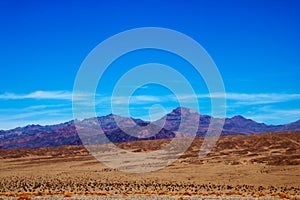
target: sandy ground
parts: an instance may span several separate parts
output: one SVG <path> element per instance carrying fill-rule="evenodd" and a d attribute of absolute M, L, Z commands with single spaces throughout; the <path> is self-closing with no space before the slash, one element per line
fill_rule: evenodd
<path fill-rule="evenodd" d="M 109 168 L 97 160 L 87 152 L 85 148 L 76 146 L 70 146 L 50 148 L 32 149 L 0 150 L 0 199 L 59 199 L 63 198 L 76 199 L 243 199 L 300 199 L 300 132 L 290 132 L 288 133 L 271 133 L 249 136 L 232 136 L 222 137 L 215 148 L 207 157 L 199 158 L 198 153 L 202 139 L 197 139 L 186 153 L 170 165 L 160 170 L 147 173 L 128 173 Z M 149 152 L 160 148 L 168 143 L 168 140 L 160 140 L 118 144 L 122 149 L 129 149 L 134 152 Z M 106 152 L 107 159 L 117 159 L 114 153 Z"/>

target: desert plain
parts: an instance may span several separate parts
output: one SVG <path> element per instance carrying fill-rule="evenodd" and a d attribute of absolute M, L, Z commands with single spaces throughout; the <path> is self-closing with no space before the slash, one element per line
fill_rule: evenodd
<path fill-rule="evenodd" d="M 213 149 L 207 156 L 200 158 L 198 153 L 204 138 L 196 138 L 188 150 L 178 159 L 169 165 L 159 170 L 145 173 L 130 173 L 111 168 L 100 162 L 90 154 L 84 146 L 65 146 L 30 149 L 14 149 L 0 150 L 0 199 L 128 199 L 300 199 L 300 131 L 287 132 L 224 136 L 220 137 Z M 120 148 L 135 152 L 149 152 L 157 150 L 169 143 L 170 139 L 164 140 L 149 140 L 115 144 Z M 108 152 L 106 156 L 116 159 Z"/>

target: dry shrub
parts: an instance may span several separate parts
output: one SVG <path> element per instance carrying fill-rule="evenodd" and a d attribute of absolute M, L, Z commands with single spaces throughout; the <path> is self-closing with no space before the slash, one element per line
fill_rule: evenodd
<path fill-rule="evenodd" d="M 181 194 L 178 192 L 173 192 L 174 197 L 175 196 L 179 196 Z"/>
<path fill-rule="evenodd" d="M 236 191 L 227 191 L 229 192 L 225 192 L 225 194 L 230 196 L 231 195 L 239 195 L 243 196 L 246 195 L 242 192 Z M 254 196 L 254 193 L 253 194 Z"/>
<path fill-rule="evenodd" d="M 209 196 L 210 194 L 207 192 L 201 192 L 201 195 L 205 196 Z"/>
<path fill-rule="evenodd" d="M 160 191 L 159 190 L 158 195 L 167 195 L 169 193 L 165 191 Z"/>
<path fill-rule="evenodd" d="M 222 195 L 222 193 L 217 191 L 213 193 L 215 194 L 213 195 L 220 196 Z"/>
<path fill-rule="evenodd" d="M 146 190 L 144 193 L 144 195 L 149 196 L 150 196 L 154 193 Z"/>
<path fill-rule="evenodd" d="M 270 196 L 274 197 L 278 197 L 278 194 L 276 193 L 271 193 Z"/>
<path fill-rule="evenodd" d="M 13 193 L 9 192 L 6 192 L 2 195 L 9 197 L 14 197 L 15 195 Z"/>
<path fill-rule="evenodd" d="M 74 193 L 78 195 L 83 195 L 85 193 L 81 191 L 77 192 Z"/>
<path fill-rule="evenodd" d="M 63 195 L 64 198 L 68 197 L 72 197 L 73 193 L 72 192 L 68 192 Z"/>
<path fill-rule="evenodd" d="M 31 195 L 28 193 L 19 193 L 18 196 L 17 200 L 32 200 Z"/>
<path fill-rule="evenodd" d="M 266 196 L 267 195 L 263 192 L 259 192 L 256 194 L 260 197 Z"/>
<path fill-rule="evenodd" d="M 43 192 L 39 191 L 35 192 L 32 194 L 35 196 L 44 196 L 45 194 Z"/>
<path fill-rule="evenodd" d="M 110 194 L 107 192 L 95 192 L 96 195 L 101 196 L 106 196 Z"/>
<path fill-rule="evenodd" d="M 185 191 L 184 190 L 183 195 L 187 196 L 191 196 L 192 195 L 190 191 Z"/>
<path fill-rule="evenodd" d="M 284 193 L 280 193 L 279 196 L 281 199 L 289 199 L 291 197 L 289 195 Z"/>
<path fill-rule="evenodd" d="M 147 192 L 143 195 L 147 196 L 151 196 L 152 194 L 148 192 Z"/>
<path fill-rule="evenodd" d="M 125 192 L 123 191 L 122 191 L 121 194 L 125 196 L 129 195 Z"/>

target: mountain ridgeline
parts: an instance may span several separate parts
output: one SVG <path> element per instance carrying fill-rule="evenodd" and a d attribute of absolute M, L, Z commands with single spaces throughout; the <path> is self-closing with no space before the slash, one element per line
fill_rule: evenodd
<path fill-rule="evenodd" d="M 30 125 L 5 131 L 3 130 L 0 131 L 0 149 L 25 148 L 33 148 L 57 146 L 68 145 L 95 144 L 102 144 L 108 142 L 107 138 L 112 142 L 116 143 L 143 140 L 149 140 L 188 137 L 192 137 L 195 127 L 194 119 L 199 119 L 196 133 L 196 137 L 205 137 L 212 117 L 207 115 L 202 115 L 191 109 L 180 107 L 174 110 L 160 119 L 151 123 L 140 119 L 128 118 L 111 114 L 106 116 L 66 122 L 61 124 L 41 126 L 42 125 Z M 267 125 L 263 123 L 259 123 L 241 116 L 237 116 L 230 118 L 225 118 L 223 129 L 221 135 L 251 134 L 255 134 L 267 132 L 276 132 L 300 130 L 300 120 L 289 124 L 281 125 Z M 184 127 L 180 127 L 182 117 L 185 120 Z M 80 138 L 77 132 L 79 129 Z"/>

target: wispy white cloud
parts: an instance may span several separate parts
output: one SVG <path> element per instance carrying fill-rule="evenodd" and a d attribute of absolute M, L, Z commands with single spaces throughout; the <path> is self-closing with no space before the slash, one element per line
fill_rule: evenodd
<path fill-rule="evenodd" d="M 55 108 L 59 108 L 70 107 L 70 104 L 66 103 L 67 104 L 43 104 L 30 106 L 26 107 L 18 108 L 10 108 L 12 107 L 6 108 L 0 108 L 0 112 L 5 113 L 3 112 L 9 113 L 13 113 L 17 112 L 21 113 L 28 112 L 33 112 L 41 110 L 46 110 Z"/>
<path fill-rule="evenodd" d="M 65 122 L 72 119 L 72 109 L 70 105 L 66 104 L 54 104 L 56 105 L 50 104 L 52 105 L 37 105 L 20 108 L 11 108 L 13 107 L 5 108 L 0 108 L 0 129 L 9 129 L 30 124 L 44 124 L 42 125 Z"/>
<path fill-rule="evenodd" d="M 115 96 L 110 99 L 111 98 L 99 98 L 99 102 L 103 102 L 103 100 L 108 100 L 108 101 L 112 100 L 112 102 L 114 105 L 118 105 L 123 104 L 125 105 L 129 103 L 132 104 L 138 105 L 143 104 L 155 103 L 171 100 L 173 101 L 174 99 L 168 96 L 164 96 L 144 95 L 135 95 L 130 97 L 124 96 Z"/>
<path fill-rule="evenodd" d="M 66 91 L 37 91 L 30 93 L 26 94 L 22 94 L 8 93 L 0 94 L 0 99 L 6 100 L 10 100 L 27 99 L 48 99 L 67 100 L 72 100 L 72 92 Z"/>
<path fill-rule="evenodd" d="M 35 109 L 25 108 L 19 109 L 19 111 L 12 109 L 8 109 L 4 112 L 3 113 L 5 114 L 0 115 L 0 119 L 1 121 L 14 120 L 20 120 L 31 119 L 36 118 L 34 119 L 43 118 L 48 118 L 50 119 L 54 117 L 62 117 L 69 116 L 69 118 L 72 117 L 72 111 L 71 107 L 56 107 L 58 108 L 51 107 L 43 108 L 43 110 L 41 106 L 41 109 Z M 6 113 L 11 112 L 8 114 Z"/>
<path fill-rule="evenodd" d="M 119 96 L 112 97 L 108 95 L 97 94 L 91 95 L 91 94 L 76 94 L 76 99 L 80 101 L 80 105 L 82 105 L 82 111 L 94 106 L 93 101 L 95 96 L 95 106 L 98 113 L 96 114 L 104 115 L 111 112 L 111 99 L 112 105 L 116 110 L 120 111 L 119 116 L 126 112 L 123 110 L 128 109 L 128 103 L 131 110 L 135 109 L 136 116 L 145 117 L 145 109 L 154 104 L 168 106 L 167 110 L 173 109 L 171 107 L 182 101 L 187 105 L 195 99 L 199 99 L 201 106 L 201 113 L 208 114 L 210 105 L 209 98 L 221 98 L 225 96 L 227 100 L 227 112 L 234 115 L 240 114 L 258 121 L 278 124 L 282 121 L 291 121 L 300 118 L 299 102 L 300 98 L 300 94 L 274 93 L 225 93 L 197 94 L 196 96 L 188 94 L 164 95 L 135 95 L 131 97 Z M 37 91 L 25 94 L 5 93 L 0 95 L 0 100 L 10 101 L 26 99 L 47 100 L 45 104 L 44 100 L 37 103 L 43 103 L 39 105 L 32 101 L 28 107 L 19 108 L 20 106 L 13 107 L 14 103 L 10 104 L 10 107 L 0 107 L 0 118 L 1 124 L 0 129 L 6 128 L 11 124 L 16 124 L 21 121 L 32 122 L 44 120 L 44 122 L 58 121 L 72 118 L 72 102 L 73 95 L 71 91 Z M 298 101 L 292 105 L 298 105 L 298 107 L 291 108 L 278 107 L 277 103 L 291 102 L 289 101 Z M 63 100 L 61 104 L 51 103 L 52 100 Z M 196 109 L 192 106 L 185 106 Z M 161 112 L 156 114 L 160 116 Z M 152 117 L 158 117 L 153 115 Z"/>
<path fill-rule="evenodd" d="M 138 104 L 138 101 L 142 102 L 146 102 L 150 101 L 154 102 L 165 101 L 177 101 L 177 98 L 185 102 L 192 101 L 193 99 L 218 98 L 227 98 L 225 99 L 234 101 L 239 104 L 244 105 L 250 105 L 269 104 L 282 102 L 286 102 L 296 100 L 300 100 L 300 94 L 275 93 L 249 93 L 251 94 L 243 93 L 208 93 L 206 94 L 198 94 L 194 95 L 188 94 L 177 94 L 177 97 L 173 95 L 161 96 L 153 96 L 149 95 L 147 96 L 145 95 L 133 98 Z"/>
<path fill-rule="evenodd" d="M 222 98 L 226 97 L 227 100 L 231 100 L 236 101 L 240 104 L 246 105 L 261 104 L 266 104 L 279 102 L 283 102 L 295 100 L 300 100 L 300 94 L 274 93 L 232 93 L 213 93 L 190 95 L 192 94 L 177 94 L 177 97 L 182 100 L 187 101 L 197 98 L 199 99 L 206 98 Z M 73 95 L 71 91 L 41 91 L 36 91 L 26 94 L 22 94 L 8 93 L 0 94 L 0 99 L 5 100 L 32 99 L 50 99 L 57 100 L 72 100 Z M 117 96 L 113 97 L 113 104 L 127 104 L 128 98 L 132 104 L 140 104 L 167 101 L 177 101 L 176 96 L 172 95 L 165 95 L 161 96 L 155 95 L 135 95 L 129 98 L 125 96 Z M 80 98 L 84 101 L 84 97 L 92 97 L 96 96 L 96 99 L 100 102 L 110 101 L 112 97 L 105 96 L 98 94 L 92 95 L 82 94 L 78 94 L 75 96 Z"/>
<path fill-rule="evenodd" d="M 244 116 L 259 122 L 263 122 L 269 124 L 277 124 L 275 125 L 281 124 L 290 123 L 300 119 L 300 109 L 287 109 L 277 108 L 270 106 L 262 106 L 262 107 L 255 109 L 257 110 L 248 111 Z"/>
<path fill-rule="evenodd" d="M 237 93 L 228 93 L 227 92 L 226 97 L 229 100 L 233 100 L 238 101 L 239 104 L 247 105 L 262 104 L 269 104 L 273 103 L 286 102 L 296 100 L 300 100 L 300 94 L 296 94 L 276 93 L 259 93 L 255 94 Z"/>
<path fill-rule="evenodd" d="M 197 98 L 201 99 L 204 98 L 224 98 L 224 95 L 227 100 L 231 100 L 235 101 L 239 104 L 245 105 L 266 104 L 284 102 L 296 100 L 300 100 L 300 94 L 277 93 L 225 93 L 227 94 L 219 93 L 212 93 L 210 94 L 199 94 L 198 93 Z M 187 99 L 189 96 L 184 97 Z"/>

